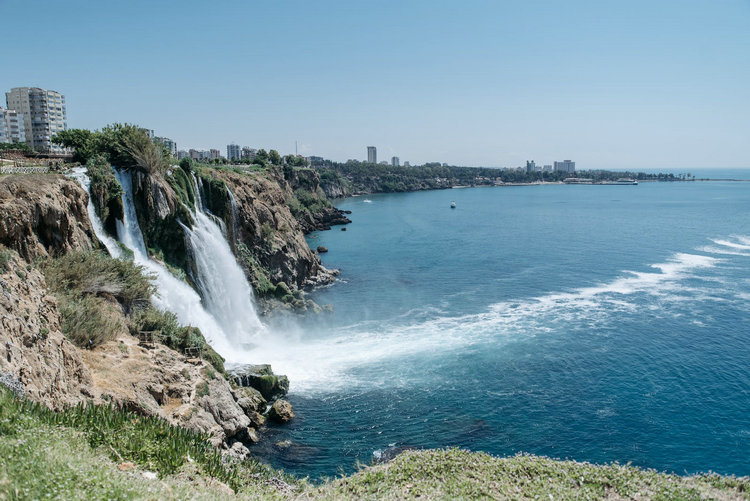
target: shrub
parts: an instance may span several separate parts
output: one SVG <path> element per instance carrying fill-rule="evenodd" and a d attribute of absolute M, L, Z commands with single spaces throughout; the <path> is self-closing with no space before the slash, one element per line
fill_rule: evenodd
<path fill-rule="evenodd" d="M 120 331 L 120 324 L 112 314 L 107 314 L 110 309 L 108 304 L 103 299 L 87 295 L 78 298 L 60 297 L 59 308 L 61 315 L 61 328 L 64 335 L 80 348 L 93 348 L 107 341 L 114 340 Z"/>
<path fill-rule="evenodd" d="M 135 313 L 130 319 L 129 328 L 131 334 L 136 335 L 143 331 L 158 332 L 158 341 L 173 349 L 184 353 L 190 349 L 196 349 L 201 353 L 201 358 L 205 360 L 221 373 L 225 375 L 224 360 L 206 341 L 200 330 L 196 327 L 188 326 L 181 326 L 173 313 L 160 311 L 151 306 Z"/>
<path fill-rule="evenodd" d="M 79 298 L 85 295 L 102 296 L 112 296 L 121 304 L 126 312 L 146 306 L 155 290 L 150 280 L 152 276 L 144 275 L 144 269 L 132 262 L 115 259 L 100 251 L 75 251 L 54 259 L 48 260 L 42 263 L 42 269 L 50 287 L 55 294 Z"/>
<path fill-rule="evenodd" d="M 12 258 L 12 252 L 8 249 L 0 245 L 0 273 L 4 273 L 10 269 L 10 262 Z"/>

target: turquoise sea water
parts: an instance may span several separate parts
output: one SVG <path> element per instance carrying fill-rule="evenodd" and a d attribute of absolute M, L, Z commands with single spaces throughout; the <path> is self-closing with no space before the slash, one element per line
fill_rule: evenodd
<path fill-rule="evenodd" d="M 355 197 L 336 204 L 352 212 L 347 231 L 319 232 L 308 237 L 311 247 L 325 245 L 324 266 L 341 269 L 340 281 L 313 294 L 315 301 L 334 305 L 333 313 L 305 320 L 297 336 L 285 339 L 274 369 L 290 374 L 296 418 L 289 425 L 270 429 L 266 440 L 252 452 L 289 472 L 317 477 L 355 470 L 357 461 L 368 463 L 390 448 L 456 446 L 503 456 L 523 452 L 593 462 L 618 462 L 682 473 L 704 471 L 750 475 L 750 182 L 697 182 L 693 183 L 642 183 L 637 186 L 546 186 L 478 188 Z"/>

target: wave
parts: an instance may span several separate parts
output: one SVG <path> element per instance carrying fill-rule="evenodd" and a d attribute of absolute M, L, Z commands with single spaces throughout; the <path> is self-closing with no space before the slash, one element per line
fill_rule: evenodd
<path fill-rule="evenodd" d="M 560 330 L 591 330 L 621 321 L 621 315 L 647 310 L 654 315 L 681 315 L 674 306 L 690 301 L 725 300 L 719 292 L 725 289 L 724 282 L 702 272 L 716 267 L 724 259 L 700 254 L 677 253 L 665 262 L 650 265 L 651 271 L 623 271 L 622 275 L 607 283 L 515 301 L 505 301 L 490 305 L 485 312 L 456 316 L 438 316 L 425 320 L 424 316 L 410 325 L 403 325 L 368 322 L 341 328 L 332 333 L 291 333 L 271 339 L 252 350 L 253 357 L 271 362 L 276 372 L 287 374 L 293 383 L 292 392 L 326 393 L 338 390 L 342 387 L 408 384 L 408 364 L 402 364 L 399 372 L 404 381 L 393 380 L 394 375 L 382 370 L 381 380 L 374 380 L 372 371 L 358 377 L 358 369 L 389 361 L 417 356 L 422 357 L 489 343 L 496 346 L 510 340 L 543 335 Z"/>

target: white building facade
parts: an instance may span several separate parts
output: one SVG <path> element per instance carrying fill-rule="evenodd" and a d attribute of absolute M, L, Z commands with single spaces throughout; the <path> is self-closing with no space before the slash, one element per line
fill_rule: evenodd
<path fill-rule="evenodd" d="M 235 144 L 230 144 L 228 145 L 227 146 L 227 159 L 232 160 L 239 160 L 241 157 L 241 149 L 239 145 Z"/>
<path fill-rule="evenodd" d="M 25 143 L 26 140 L 23 114 L 16 111 L 0 107 L 0 143 L 14 143 L 16 142 Z"/>
<path fill-rule="evenodd" d="M 554 163 L 554 171 L 559 172 L 564 172 L 571 173 L 575 172 L 575 162 L 568 160 L 564 160 L 560 162 L 556 161 Z"/>
<path fill-rule="evenodd" d="M 28 87 L 18 87 L 6 92 L 6 102 L 9 110 L 14 110 L 23 115 L 25 139 L 26 144 L 31 148 L 38 151 L 56 153 L 66 153 L 65 149 L 52 143 L 51 139 L 59 132 L 67 130 L 67 119 L 65 99 L 61 93 L 51 90 Z"/>

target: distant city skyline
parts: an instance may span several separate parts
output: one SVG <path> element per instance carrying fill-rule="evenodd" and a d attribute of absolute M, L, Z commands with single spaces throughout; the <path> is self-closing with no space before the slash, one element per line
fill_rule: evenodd
<path fill-rule="evenodd" d="M 742 0 L 603 3 L 535 1 L 518 3 L 469 0 L 461 3 L 387 0 L 373 4 L 336 1 L 241 4 L 135 0 L 126 4 L 77 0 L 70 2 L 5 0 L 2 11 L 6 17 L 56 27 L 30 36 L 24 22 L 6 23 L 0 90 L 26 86 L 54 89 L 65 95 L 68 127 L 97 129 L 113 122 L 133 122 L 177 143 L 179 149 L 223 150 L 231 143 L 291 154 L 314 155 L 338 161 L 361 158 L 364 147 L 376 144 L 382 159 L 407 158 L 414 164 L 439 161 L 460 166 L 521 167 L 529 157 L 550 161 L 573 157 L 582 168 L 625 169 L 723 167 L 750 167 L 747 140 L 750 135 L 750 29 L 750 3 Z M 62 53 L 48 49 L 58 43 L 60 32 L 67 34 Z M 232 23 L 228 19 L 254 21 Z"/>

